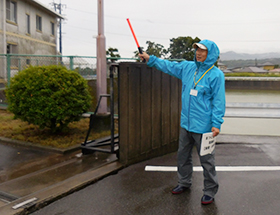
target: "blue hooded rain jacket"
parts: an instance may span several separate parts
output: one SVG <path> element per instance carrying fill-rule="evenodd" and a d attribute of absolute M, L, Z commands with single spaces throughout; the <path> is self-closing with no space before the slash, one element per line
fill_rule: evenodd
<path fill-rule="evenodd" d="M 154 67 L 163 72 L 176 77 L 182 80 L 182 99 L 181 122 L 181 127 L 190 132 L 198 133 L 203 134 L 201 133 L 211 132 L 212 126 L 220 129 L 223 122 L 223 118 L 225 111 L 225 79 L 222 71 L 215 66 L 206 73 L 204 77 L 200 80 L 195 89 L 197 92 L 196 96 L 190 94 L 191 89 L 194 89 L 195 84 L 209 68 L 211 68 L 217 60 L 220 52 L 217 46 L 214 42 L 207 40 L 203 40 L 199 42 L 207 47 L 208 53 L 206 60 L 203 62 L 197 62 L 195 57 L 193 61 L 174 62 L 161 59 L 151 55 L 147 65 L 151 67 Z"/>

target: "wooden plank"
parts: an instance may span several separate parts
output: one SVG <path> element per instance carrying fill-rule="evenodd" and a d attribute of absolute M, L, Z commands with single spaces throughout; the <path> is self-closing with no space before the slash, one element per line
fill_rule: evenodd
<path fill-rule="evenodd" d="M 129 74 L 128 72 L 129 77 L 128 82 L 128 100 L 129 104 L 128 109 L 128 118 L 129 116 L 128 123 L 128 157 L 137 157 L 141 152 L 141 140 L 140 142 L 141 134 L 141 114 L 141 102 L 140 98 L 141 94 L 140 88 L 141 68 L 141 67 L 138 62 L 130 65 Z"/>
<path fill-rule="evenodd" d="M 180 82 L 176 79 L 153 68 L 149 68 L 145 64 L 139 63 L 120 63 L 119 80 L 118 84 L 119 94 L 119 124 L 120 146 L 120 161 L 125 164 L 130 164 L 164 154 L 176 150 L 178 142 L 179 119 L 181 106 L 180 94 L 181 90 Z"/>
<path fill-rule="evenodd" d="M 161 123 L 162 129 L 162 145 L 165 145 L 169 143 L 170 141 L 170 80 L 171 76 L 164 73 L 162 73 L 162 96 L 161 94 L 162 100 L 161 106 L 162 114 L 162 125 Z"/>
<path fill-rule="evenodd" d="M 146 66 L 148 65 L 144 64 L 141 67 L 141 153 L 149 152 L 152 148 L 152 138 L 151 140 L 152 134 L 152 113 L 151 109 L 152 105 L 152 75 L 151 71 L 152 69 Z"/>
<path fill-rule="evenodd" d="M 170 135 L 171 133 L 170 141 L 176 141 L 178 140 L 179 132 L 178 134 L 179 128 L 178 130 L 179 126 L 178 110 L 179 102 L 180 98 L 178 94 L 178 85 L 179 83 L 177 78 L 173 77 L 171 77 L 171 84 L 170 91 L 171 99 L 170 97 L 171 102 L 170 107 Z"/>
<path fill-rule="evenodd" d="M 152 108 L 151 106 L 152 112 L 152 147 L 153 149 L 158 148 L 161 146 L 162 141 L 162 137 L 161 124 L 162 124 L 161 119 L 161 99 L 162 101 L 161 95 L 162 87 L 161 83 L 162 77 L 162 72 L 159 71 L 154 68 L 152 70 L 152 90 L 151 88 L 152 94 Z"/>
<path fill-rule="evenodd" d="M 118 81 L 118 95 L 119 101 L 118 99 L 119 107 L 119 138 L 120 158 L 120 162 L 126 164 L 128 160 L 128 144 L 129 146 L 128 137 L 128 118 L 129 120 L 128 111 L 128 68 L 129 65 L 122 62 L 119 66 Z"/>

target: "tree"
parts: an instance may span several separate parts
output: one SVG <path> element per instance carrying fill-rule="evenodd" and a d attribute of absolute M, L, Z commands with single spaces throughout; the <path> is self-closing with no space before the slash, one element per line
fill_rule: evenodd
<path fill-rule="evenodd" d="M 106 52 L 106 56 L 112 58 L 120 58 L 121 57 L 118 52 L 118 49 L 116 48 L 112 48 L 110 47 Z M 115 62 L 117 60 L 115 59 L 111 59 L 110 58 L 111 62 Z"/>
<path fill-rule="evenodd" d="M 189 37 L 181 37 L 169 39 L 171 43 L 169 48 L 168 51 L 170 55 L 169 59 L 183 59 L 191 61 L 194 59 L 194 54 L 192 46 L 195 43 L 200 42 L 200 40 L 197 36 L 194 40 L 192 37 L 188 36 Z"/>
<path fill-rule="evenodd" d="M 165 47 L 164 46 L 160 44 L 156 44 L 155 42 L 147 41 L 146 42 L 146 43 L 148 46 L 146 50 L 146 53 L 150 55 L 153 55 L 157 57 L 164 57 L 168 54 L 168 50 L 163 48 Z M 138 58 L 139 51 L 135 51 L 134 54 L 134 56 Z M 143 50 L 144 50 L 142 46 L 141 48 Z"/>
<path fill-rule="evenodd" d="M 164 46 L 160 44 L 157 44 L 153 42 L 149 41 L 147 41 L 146 44 L 148 44 L 147 50 L 146 52 L 150 55 L 155 55 L 157 57 L 165 57 L 167 54 L 168 52 L 165 48 L 164 50 Z"/>

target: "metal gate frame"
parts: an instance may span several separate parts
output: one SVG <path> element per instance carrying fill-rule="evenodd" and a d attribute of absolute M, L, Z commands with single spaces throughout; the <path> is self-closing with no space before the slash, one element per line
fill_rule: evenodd
<path fill-rule="evenodd" d="M 115 68 L 118 68 L 118 64 L 112 63 L 110 67 L 110 94 L 101 94 L 99 98 L 98 103 L 95 110 L 93 114 L 90 115 L 89 129 L 88 130 L 84 143 L 81 144 L 82 153 L 87 154 L 94 153 L 95 151 L 113 154 L 116 154 L 119 159 L 119 134 L 114 134 L 115 129 L 114 120 L 114 88 L 113 90 L 114 82 L 114 74 Z M 103 138 L 95 140 L 88 140 L 88 138 L 93 127 L 94 122 L 97 116 L 98 109 L 102 98 L 107 98 L 110 97 L 110 116 L 111 120 L 110 125 L 111 133 L 110 137 Z M 105 146 L 109 146 L 109 148 L 107 147 Z"/>

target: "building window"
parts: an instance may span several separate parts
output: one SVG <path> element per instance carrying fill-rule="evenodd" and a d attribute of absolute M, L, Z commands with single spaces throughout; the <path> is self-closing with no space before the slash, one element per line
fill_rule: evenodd
<path fill-rule="evenodd" d="M 6 19 L 15 23 L 17 23 L 17 3 L 13 1 L 10 0 L 6 0 Z"/>
<path fill-rule="evenodd" d="M 28 14 L 26 14 L 26 33 L 29 34 L 30 34 L 30 15 Z"/>
<path fill-rule="evenodd" d="M 42 17 L 38 15 L 36 15 L 36 28 L 38 31 L 42 31 Z"/>
<path fill-rule="evenodd" d="M 51 24 L 51 35 L 53 35 L 54 37 L 55 33 L 55 25 L 52 21 Z"/>
<path fill-rule="evenodd" d="M 7 46 L 7 54 L 17 54 L 17 45 L 8 43 Z"/>
<path fill-rule="evenodd" d="M 12 43 L 7 43 L 7 54 L 18 54 L 18 46 L 16 44 Z M 11 68 L 16 68 L 18 67 L 19 59 L 18 61 L 17 57 L 11 57 L 11 59 L 10 64 Z"/>

